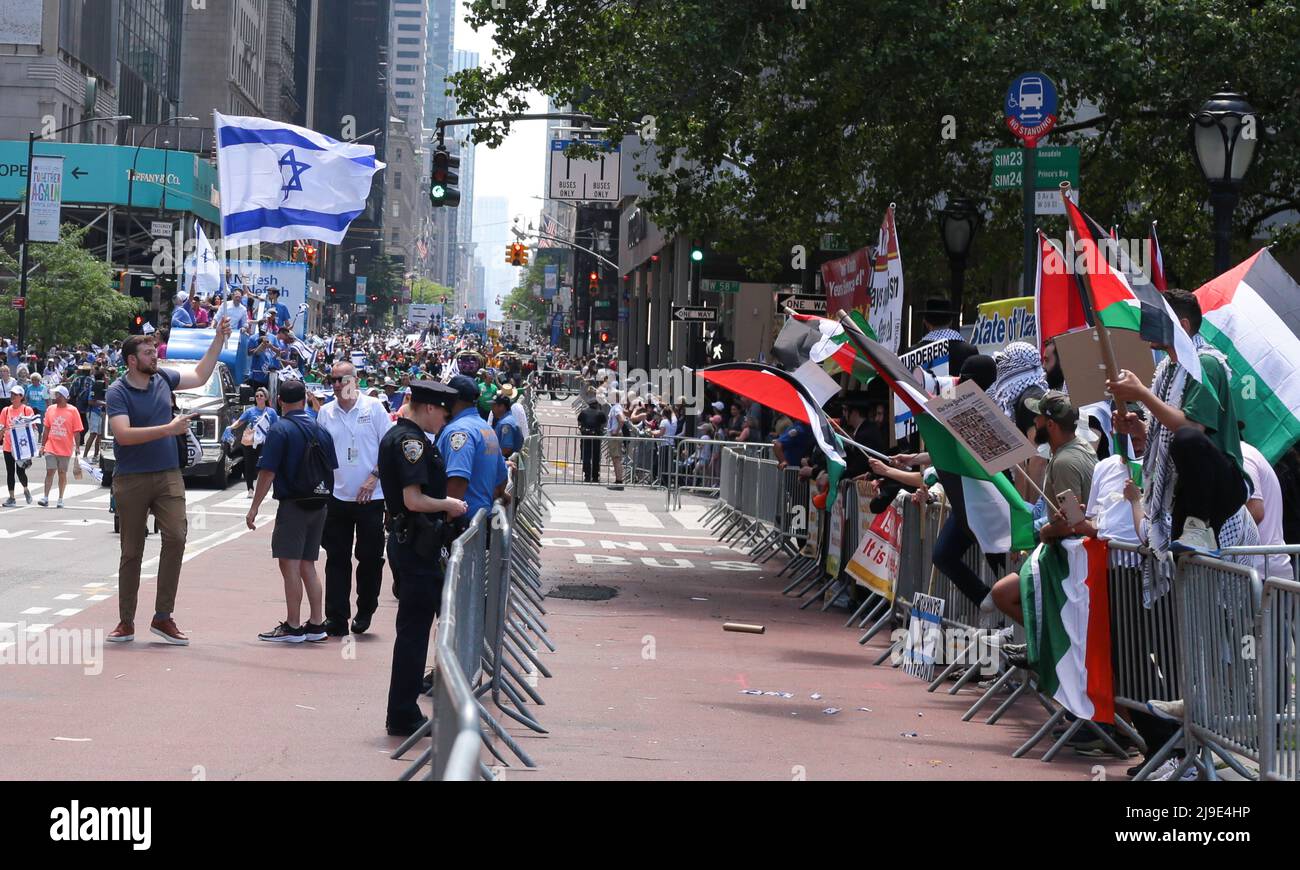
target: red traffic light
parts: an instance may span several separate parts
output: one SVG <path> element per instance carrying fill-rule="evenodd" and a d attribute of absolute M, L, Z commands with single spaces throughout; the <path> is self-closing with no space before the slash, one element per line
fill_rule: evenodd
<path fill-rule="evenodd" d="M 590 273 L 589 278 L 590 281 L 595 282 L 598 280 L 598 273 L 594 271 Z"/>
<path fill-rule="evenodd" d="M 600 334 L 599 339 L 601 343 L 609 343 L 610 339 L 610 334 L 606 331 L 602 331 Z"/>

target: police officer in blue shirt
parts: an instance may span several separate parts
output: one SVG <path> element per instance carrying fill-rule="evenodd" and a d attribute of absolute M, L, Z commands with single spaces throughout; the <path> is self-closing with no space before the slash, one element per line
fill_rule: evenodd
<path fill-rule="evenodd" d="M 499 394 L 493 399 L 493 418 L 495 422 L 493 428 L 497 438 L 503 457 L 508 459 L 522 447 L 522 435 L 511 413 L 511 401 L 509 397 Z"/>
<path fill-rule="evenodd" d="M 477 383 L 470 376 L 456 375 L 448 384 L 457 394 L 451 421 L 442 431 L 438 440 L 438 450 L 444 459 L 448 478 L 448 497 L 464 499 L 468 505 L 466 521 L 471 520 L 480 509 L 489 510 L 495 497 L 503 493 L 508 473 L 496 435 L 477 411 L 479 392 Z"/>

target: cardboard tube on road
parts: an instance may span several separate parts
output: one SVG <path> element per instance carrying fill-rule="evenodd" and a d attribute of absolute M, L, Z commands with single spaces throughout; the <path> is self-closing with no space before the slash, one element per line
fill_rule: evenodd
<path fill-rule="evenodd" d="M 723 627 L 724 631 L 738 632 L 760 634 L 765 634 L 765 626 L 752 624 L 734 623 L 724 623 Z"/>

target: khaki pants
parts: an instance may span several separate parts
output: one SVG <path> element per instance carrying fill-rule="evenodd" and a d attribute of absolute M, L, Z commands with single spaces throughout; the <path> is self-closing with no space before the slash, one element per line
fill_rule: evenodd
<path fill-rule="evenodd" d="M 155 613 L 173 613 L 187 534 L 185 487 L 180 469 L 166 471 L 114 475 L 112 486 L 116 512 L 119 518 L 121 551 L 118 576 L 120 620 L 134 625 L 140 580 L 141 566 L 149 513 L 153 512 L 157 518 L 161 534 L 161 549 L 158 568 Z"/>

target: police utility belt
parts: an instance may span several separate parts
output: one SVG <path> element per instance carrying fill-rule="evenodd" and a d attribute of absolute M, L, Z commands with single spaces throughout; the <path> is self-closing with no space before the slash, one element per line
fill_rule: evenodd
<path fill-rule="evenodd" d="M 387 526 L 388 531 L 395 536 L 399 544 L 410 545 L 418 557 L 432 559 L 440 556 L 442 550 L 449 540 L 448 534 L 450 530 L 447 523 L 440 515 L 436 518 L 429 513 L 417 512 L 408 512 L 390 517 Z"/>

